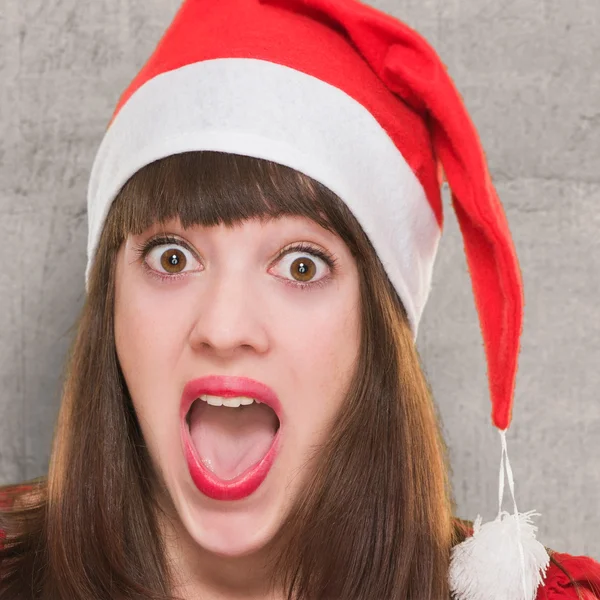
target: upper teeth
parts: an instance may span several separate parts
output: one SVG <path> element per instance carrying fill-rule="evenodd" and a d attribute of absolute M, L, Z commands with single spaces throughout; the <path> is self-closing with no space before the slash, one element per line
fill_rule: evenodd
<path fill-rule="evenodd" d="M 199 395 L 199 399 L 204 401 L 211 405 L 215 406 L 238 407 L 241 405 L 249 405 L 255 402 L 260 403 L 259 401 L 249 397 L 239 396 L 237 397 L 225 398 L 218 396 L 204 394 L 200 396 Z"/>

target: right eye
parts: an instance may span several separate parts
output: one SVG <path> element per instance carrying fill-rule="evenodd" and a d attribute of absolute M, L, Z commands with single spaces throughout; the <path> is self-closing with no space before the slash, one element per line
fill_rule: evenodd
<path fill-rule="evenodd" d="M 189 249 L 177 244 L 161 244 L 153 247 L 146 254 L 145 261 L 150 268 L 158 273 L 170 275 L 175 275 L 191 271 L 198 270 L 197 268 L 185 269 L 189 265 L 193 267 L 194 263 L 199 264 Z"/>

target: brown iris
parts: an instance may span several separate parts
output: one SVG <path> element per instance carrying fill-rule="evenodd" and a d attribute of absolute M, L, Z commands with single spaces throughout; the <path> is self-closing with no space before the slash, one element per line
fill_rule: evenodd
<path fill-rule="evenodd" d="M 316 271 L 316 267 L 314 261 L 306 257 L 298 258 L 292 262 L 291 267 L 292 274 L 295 279 L 302 282 L 308 281 L 314 277 Z"/>
<path fill-rule="evenodd" d="M 162 253 L 160 261 L 163 268 L 170 273 L 179 273 L 185 268 L 187 259 L 182 251 L 175 248 L 171 248 Z"/>

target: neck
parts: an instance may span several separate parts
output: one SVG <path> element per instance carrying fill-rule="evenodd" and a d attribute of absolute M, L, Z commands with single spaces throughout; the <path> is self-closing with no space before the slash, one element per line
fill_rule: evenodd
<path fill-rule="evenodd" d="M 236 557 L 224 557 L 207 551 L 196 543 L 177 519 L 170 520 L 164 519 L 160 525 L 165 545 L 166 557 L 173 583 L 173 595 L 184 600 L 283 600 L 284 592 L 271 589 L 271 573 L 268 567 L 267 551 L 265 550 L 248 555 Z"/>

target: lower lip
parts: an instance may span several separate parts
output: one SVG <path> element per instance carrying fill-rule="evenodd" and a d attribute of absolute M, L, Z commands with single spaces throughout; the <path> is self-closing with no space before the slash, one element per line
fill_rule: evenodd
<path fill-rule="evenodd" d="M 267 453 L 260 461 L 232 480 L 222 480 L 204 466 L 201 461 L 192 442 L 186 420 L 182 423 L 182 435 L 185 457 L 192 480 L 200 492 L 212 499 L 219 500 L 239 500 L 245 498 L 255 492 L 265 479 L 269 472 L 278 452 L 281 427 L 277 432 Z"/>

